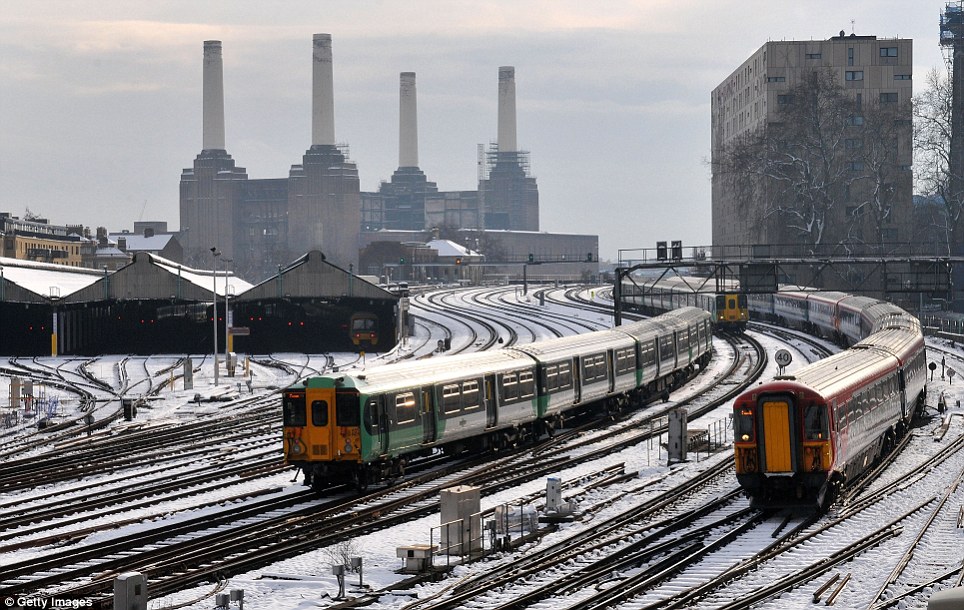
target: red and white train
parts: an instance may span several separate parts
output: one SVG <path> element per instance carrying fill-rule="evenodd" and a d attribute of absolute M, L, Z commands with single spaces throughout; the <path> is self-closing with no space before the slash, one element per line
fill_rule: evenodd
<path fill-rule="evenodd" d="M 781 291 L 773 295 L 756 295 L 748 300 L 752 317 L 774 319 L 786 325 L 800 327 L 846 342 L 851 348 L 756 387 L 740 396 L 734 403 L 735 460 L 738 481 L 756 506 L 828 506 L 836 497 L 840 489 L 890 449 L 909 427 L 911 418 L 924 406 L 927 357 L 919 319 L 891 303 L 842 293 Z"/>

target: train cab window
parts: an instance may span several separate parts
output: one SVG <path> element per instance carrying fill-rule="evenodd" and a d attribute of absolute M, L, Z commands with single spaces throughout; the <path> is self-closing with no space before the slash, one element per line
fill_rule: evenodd
<path fill-rule="evenodd" d="M 829 440 L 829 429 L 826 409 L 824 405 L 810 404 L 805 408 L 804 415 L 804 430 L 806 440 L 810 441 Z"/>
<path fill-rule="evenodd" d="M 742 293 L 738 296 L 738 301 L 740 309 L 741 308 L 746 308 L 748 304 L 747 295 Z"/>
<path fill-rule="evenodd" d="M 312 425 L 317 426 L 326 426 L 328 423 L 328 402 L 324 400 L 316 400 L 311 402 L 311 413 Z"/>
<path fill-rule="evenodd" d="M 351 321 L 351 331 L 368 331 L 375 330 L 378 321 L 370 317 L 360 317 L 354 317 Z"/>
<path fill-rule="evenodd" d="M 416 406 L 415 394 L 412 392 L 406 392 L 395 395 L 395 414 L 397 424 L 402 425 L 411 423 L 415 421 L 417 411 Z"/>
<path fill-rule="evenodd" d="M 336 396 L 336 424 L 339 426 L 358 426 L 360 422 L 360 417 L 358 401 L 358 394 L 354 392 L 339 392 Z"/>
<path fill-rule="evenodd" d="M 735 438 L 737 442 L 755 442 L 754 410 L 749 407 L 740 407 L 735 411 L 734 418 L 734 426 Z"/>
<path fill-rule="evenodd" d="M 305 397 L 303 393 L 289 393 L 284 396 L 283 403 L 283 420 L 284 426 L 305 426 L 307 422 Z"/>
<path fill-rule="evenodd" d="M 716 307 L 718 311 L 725 309 L 725 296 L 719 294 L 716 298 Z"/>
<path fill-rule="evenodd" d="M 727 300 L 727 309 L 729 310 L 736 309 L 737 307 L 737 299 L 734 297 L 729 297 Z"/>

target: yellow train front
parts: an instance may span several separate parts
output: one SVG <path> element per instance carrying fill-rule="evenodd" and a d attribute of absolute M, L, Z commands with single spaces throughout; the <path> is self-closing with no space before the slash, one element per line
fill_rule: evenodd
<path fill-rule="evenodd" d="M 734 292 L 718 293 L 715 298 L 715 316 L 714 323 L 715 327 L 725 330 L 740 332 L 745 331 L 748 320 L 748 302 L 746 293 Z"/>
<path fill-rule="evenodd" d="M 378 327 L 378 318 L 375 314 L 367 312 L 357 312 L 352 315 L 349 322 L 349 333 L 352 344 L 359 350 L 375 348 L 378 344 L 379 340 Z"/>

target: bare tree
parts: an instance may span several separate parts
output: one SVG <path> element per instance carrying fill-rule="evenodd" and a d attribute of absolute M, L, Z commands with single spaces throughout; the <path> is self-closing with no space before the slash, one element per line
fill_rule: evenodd
<path fill-rule="evenodd" d="M 952 99 L 952 82 L 948 76 L 935 68 L 929 71 L 926 78 L 926 87 L 914 100 L 913 110 L 914 124 L 914 162 L 917 190 L 922 195 L 943 204 L 944 214 L 930 215 L 930 220 L 936 224 L 927 228 L 930 235 L 945 236 L 948 249 L 955 241 L 955 236 L 958 232 L 964 203 L 964 195 L 956 185 L 964 183 L 964 176 L 956 175 L 951 163 Z"/>
<path fill-rule="evenodd" d="M 863 100 L 840 84 L 838 73 L 828 69 L 810 73 L 810 77 L 776 97 L 778 108 L 765 125 L 736 140 L 725 148 L 716 168 L 739 197 L 758 202 L 755 208 L 764 210 L 757 222 L 765 223 L 766 242 L 798 244 L 803 246 L 785 254 L 850 253 L 856 245 L 871 243 L 879 247 L 893 235 L 894 209 L 902 192 L 910 193 L 909 184 L 901 191 L 895 182 L 900 173 L 899 141 L 909 142 L 909 123 L 900 116 L 910 116 L 907 108 L 897 106 L 895 93 L 883 103 L 878 100 Z"/>
<path fill-rule="evenodd" d="M 875 244 L 877 253 L 882 254 L 897 241 L 897 227 L 910 219 L 898 219 L 899 197 L 908 197 L 911 192 L 911 173 L 904 168 L 910 165 L 910 151 L 903 151 L 907 162 L 902 163 L 901 142 L 910 142 L 910 108 L 898 105 L 895 93 L 890 97 L 867 103 L 863 112 L 863 124 L 860 134 L 845 140 L 845 147 L 852 152 L 850 164 L 856 175 L 850 190 L 849 222 L 851 227 L 869 228 L 871 235 L 859 239 L 865 243 Z"/>

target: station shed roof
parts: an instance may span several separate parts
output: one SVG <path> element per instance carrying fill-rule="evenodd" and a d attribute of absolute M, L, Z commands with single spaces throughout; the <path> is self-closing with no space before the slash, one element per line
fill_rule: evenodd
<path fill-rule="evenodd" d="M 223 297 L 227 285 L 229 294 L 239 294 L 252 288 L 251 284 L 225 271 L 195 269 L 146 252 L 138 252 L 130 263 L 109 275 L 100 277 L 100 281 L 72 294 L 64 301 L 74 303 L 104 300 L 151 300 L 210 301 L 212 292 Z"/>
<path fill-rule="evenodd" d="M 287 298 L 336 298 L 347 297 L 394 300 L 398 298 L 390 292 L 337 266 L 326 261 L 322 252 L 315 250 L 307 253 L 284 268 L 276 276 L 266 279 L 243 294 L 238 295 L 238 299 L 248 301 Z"/>
<path fill-rule="evenodd" d="M 91 285 L 104 278 L 104 273 L 97 270 L 4 257 L 0 257 L 0 300 L 8 302 L 27 303 L 44 303 L 54 300 L 59 300 Z"/>

